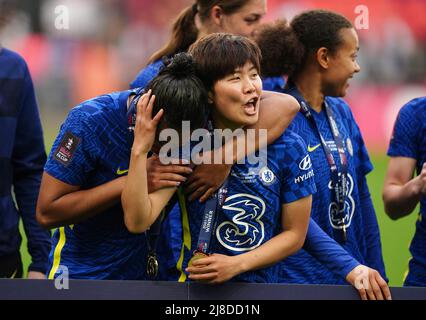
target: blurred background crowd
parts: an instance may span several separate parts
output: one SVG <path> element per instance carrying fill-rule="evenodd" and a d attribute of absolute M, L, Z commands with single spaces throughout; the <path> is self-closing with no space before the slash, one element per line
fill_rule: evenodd
<path fill-rule="evenodd" d="M 103 93 L 124 90 L 146 64 L 150 55 L 164 44 L 169 35 L 172 20 L 185 7 L 192 4 L 190 0 L 0 0 L 0 10 L 6 11 L 4 25 L 0 30 L 0 44 L 20 53 L 27 61 L 34 82 L 45 134 L 46 149 L 49 151 L 57 132 L 69 109 L 82 101 Z M 341 13 L 355 23 L 361 9 L 364 14 L 368 9 L 368 19 L 362 21 L 362 26 L 367 28 L 358 30 L 361 42 L 359 61 L 362 69 L 352 82 L 347 99 L 352 107 L 373 159 L 375 170 L 368 179 L 381 227 L 385 262 L 391 285 L 401 285 L 409 257 L 408 246 L 414 230 L 414 215 L 393 223 L 385 216 L 381 199 L 381 192 L 387 159 L 385 155 L 396 114 L 401 106 L 413 98 L 426 95 L 426 18 L 426 0 L 278 0 L 268 0 L 268 13 L 264 22 L 284 17 L 289 19 L 305 9 L 324 8 Z M 69 16 L 69 21 L 61 19 L 64 14 Z"/>

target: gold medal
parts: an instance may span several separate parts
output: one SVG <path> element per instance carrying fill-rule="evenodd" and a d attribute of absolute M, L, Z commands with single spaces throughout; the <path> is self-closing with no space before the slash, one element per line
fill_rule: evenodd
<path fill-rule="evenodd" d="M 193 255 L 188 264 L 189 267 L 191 267 L 194 261 L 204 258 L 208 257 L 209 255 L 201 251 L 195 251 Z"/>

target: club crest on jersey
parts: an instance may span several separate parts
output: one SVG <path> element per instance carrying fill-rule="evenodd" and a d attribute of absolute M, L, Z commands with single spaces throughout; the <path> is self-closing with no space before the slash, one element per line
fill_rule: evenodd
<path fill-rule="evenodd" d="M 329 206 L 329 219 L 331 226 L 335 229 L 342 229 L 344 224 L 347 229 L 351 224 L 352 219 L 355 211 L 355 202 L 352 195 L 354 188 L 354 182 L 352 177 L 349 173 L 347 176 L 346 197 L 345 201 L 344 214 L 340 213 L 337 203 L 333 201 Z M 328 189 L 332 190 L 332 182 L 330 181 L 328 185 Z M 343 223 L 341 217 L 343 216 Z"/>
<path fill-rule="evenodd" d="M 276 179 L 275 175 L 272 170 L 271 170 L 267 167 L 263 167 L 259 172 L 259 176 L 261 180 L 264 185 L 270 185 L 274 183 Z"/>
<path fill-rule="evenodd" d="M 216 230 L 216 236 L 221 245 L 232 251 L 239 252 L 243 252 L 252 250 L 260 246 L 263 242 L 265 235 L 265 228 L 261 219 L 265 212 L 266 207 L 265 203 L 261 198 L 248 194 L 236 194 L 227 198 L 223 207 L 223 211 L 228 216 L 232 216 L 232 221 L 226 221 L 220 224 Z"/>

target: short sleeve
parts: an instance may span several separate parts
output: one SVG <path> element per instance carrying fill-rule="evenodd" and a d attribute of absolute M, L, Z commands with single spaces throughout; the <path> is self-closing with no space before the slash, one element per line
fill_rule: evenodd
<path fill-rule="evenodd" d="M 159 60 L 147 66 L 139 72 L 139 73 L 135 79 L 130 85 L 131 90 L 132 89 L 139 88 L 144 88 L 148 85 L 151 80 L 157 76 L 164 64 L 162 60 Z"/>
<path fill-rule="evenodd" d="M 398 156 L 411 158 L 416 159 L 418 158 L 418 151 L 419 149 L 417 143 L 418 142 L 417 135 L 420 131 L 420 127 L 418 117 L 416 117 L 413 106 L 413 101 L 404 106 L 400 111 L 394 125 L 393 133 L 391 139 L 387 155 L 395 157 Z"/>
<path fill-rule="evenodd" d="M 97 159 L 99 153 L 98 148 L 98 139 L 88 121 L 89 116 L 78 107 L 76 107 L 70 113 L 66 120 L 62 125 L 59 133 L 53 145 L 45 167 L 46 172 L 57 179 L 68 184 L 81 186 L 85 184 L 88 174 L 94 169 Z"/>
<path fill-rule="evenodd" d="M 290 203 L 315 193 L 316 189 L 314 177 L 314 171 L 311 159 L 307 151 L 306 145 L 302 138 L 293 133 L 289 135 L 285 135 L 284 139 L 291 140 L 286 142 L 285 145 L 284 156 L 281 162 L 282 169 L 281 186 L 282 184 L 281 193 L 281 203 Z"/>

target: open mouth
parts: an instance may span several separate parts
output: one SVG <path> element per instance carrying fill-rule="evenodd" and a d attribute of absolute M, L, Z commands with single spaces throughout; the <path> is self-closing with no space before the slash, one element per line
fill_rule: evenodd
<path fill-rule="evenodd" d="M 255 97 L 251 99 L 245 104 L 244 105 L 244 109 L 246 114 L 250 116 L 256 115 L 257 111 L 257 105 L 259 98 L 257 97 Z"/>

